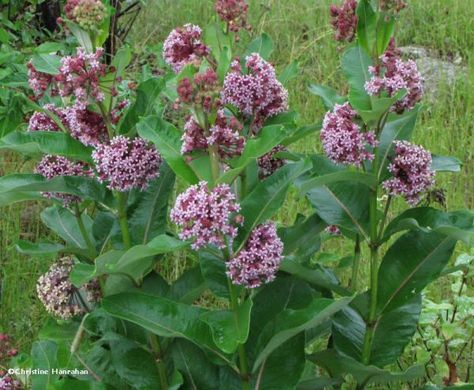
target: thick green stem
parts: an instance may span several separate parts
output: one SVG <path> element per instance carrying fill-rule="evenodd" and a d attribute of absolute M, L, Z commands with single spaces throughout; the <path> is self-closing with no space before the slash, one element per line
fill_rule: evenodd
<path fill-rule="evenodd" d="M 168 384 L 166 368 L 165 364 L 163 360 L 161 347 L 159 343 L 158 337 L 153 333 L 149 333 L 149 338 L 151 347 L 153 351 L 155 357 L 160 379 L 161 390 L 168 390 Z"/>
<path fill-rule="evenodd" d="M 127 205 L 128 193 L 117 192 L 118 204 L 118 215 L 122 234 L 123 242 L 125 249 L 129 249 L 131 246 L 131 241 L 127 217 Z"/>
<path fill-rule="evenodd" d="M 97 252 L 88 234 L 83 221 L 82 218 L 82 212 L 81 212 L 77 203 L 75 203 L 74 210 L 74 214 L 76 218 L 82 237 L 83 237 L 92 258 L 94 258 Z"/>
<path fill-rule="evenodd" d="M 249 390 L 250 388 L 249 380 L 250 380 L 248 368 L 248 363 L 244 344 L 239 344 L 238 349 L 239 359 L 240 373 L 242 381 L 242 390 Z M 239 307 L 238 300 L 235 288 L 229 278 L 228 280 L 228 284 L 230 299 L 231 308 L 234 314 L 234 318 L 237 329 L 239 326 L 239 320 L 237 311 Z"/>
<path fill-rule="evenodd" d="M 352 271 L 350 286 L 349 286 L 352 291 L 357 291 L 358 286 L 357 282 L 359 270 L 360 261 L 361 255 L 360 241 L 360 237 L 361 236 L 357 235 L 354 250 L 354 255 Z"/>

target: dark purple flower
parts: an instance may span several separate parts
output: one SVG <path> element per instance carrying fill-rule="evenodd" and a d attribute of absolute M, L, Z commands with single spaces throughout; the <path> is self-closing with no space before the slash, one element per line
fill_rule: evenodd
<path fill-rule="evenodd" d="M 65 116 L 64 121 L 68 128 L 72 137 L 77 139 L 86 146 L 95 146 L 108 140 L 107 128 L 102 115 L 87 109 L 80 104 L 76 104 L 63 110 L 64 116 Z"/>
<path fill-rule="evenodd" d="M 233 224 L 231 220 L 231 214 L 238 212 L 241 206 L 235 202 L 236 198 L 227 184 L 221 184 L 210 190 L 207 183 L 203 181 L 196 185 L 191 186 L 177 197 L 175 205 L 171 211 L 171 220 L 182 229 L 179 235 L 180 239 L 184 240 L 193 239 L 192 248 L 197 250 L 206 245 L 214 245 L 220 248 L 224 247 L 226 243 L 226 237 L 230 239 L 234 238 L 237 233 L 237 229 Z"/>
<path fill-rule="evenodd" d="M 163 50 L 163 57 L 166 63 L 170 65 L 175 72 L 178 74 L 185 65 L 192 63 L 199 65 L 201 58 L 206 56 L 210 53 L 210 49 L 201 42 L 201 28 L 198 26 L 190 24 L 185 24 L 184 26 L 172 30 L 164 43 Z"/>
<path fill-rule="evenodd" d="M 278 237 L 275 225 L 271 222 L 267 222 L 256 227 L 251 233 L 243 249 L 234 258 L 227 262 L 227 274 L 234 284 L 242 285 L 248 288 L 256 288 L 265 283 L 271 282 L 275 277 L 283 257 L 283 243 Z"/>
<path fill-rule="evenodd" d="M 230 31 L 237 32 L 241 29 L 250 29 L 247 22 L 248 12 L 248 5 L 245 0 L 216 0 L 215 5 L 215 9 L 221 20 L 228 25 Z"/>
<path fill-rule="evenodd" d="M 64 109 L 56 107 L 54 104 L 47 104 L 42 107 L 46 112 L 35 111 L 31 117 L 29 121 L 28 127 L 28 131 L 32 132 L 37 131 L 61 131 L 60 127 L 56 123 L 47 112 L 52 113 L 57 116 L 60 121 L 64 124 L 65 114 Z"/>
<path fill-rule="evenodd" d="M 324 150 L 329 159 L 335 163 L 359 166 L 366 160 L 372 160 L 375 156 L 367 150 L 368 146 L 376 147 L 377 143 L 374 132 L 360 132 L 360 126 L 353 121 L 357 114 L 352 108 L 348 102 L 342 105 L 336 104 L 333 111 L 326 114 L 320 135 Z"/>
<path fill-rule="evenodd" d="M 344 0 L 344 2 L 339 8 L 335 5 L 331 5 L 330 10 L 331 19 L 331 23 L 335 31 L 335 39 L 338 41 L 346 41 L 350 42 L 354 39 L 357 27 L 357 18 L 356 14 L 357 2 L 356 0 Z"/>
<path fill-rule="evenodd" d="M 98 301 L 101 295 L 97 281 L 91 282 L 85 285 L 80 289 L 76 288 L 69 279 L 69 277 L 74 265 L 74 261 L 68 257 L 64 257 L 50 267 L 49 270 L 38 279 L 37 288 L 37 293 L 39 298 L 49 313 L 62 319 L 68 319 L 77 315 L 84 314 L 87 309 L 83 304 L 78 304 L 82 301 L 87 306 Z M 80 293 L 81 299 L 74 298 L 79 296 Z"/>
<path fill-rule="evenodd" d="M 434 185 L 434 179 L 435 173 L 431 168 L 432 158 L 430 153 L 420 146 L 412 144 L 406 141 L 395 141 L 395 157 L 388 168 L 393 177 L 383 183 L 383 187 L 392 195 L 403 195 L 411 206 L 419 202 L 421 193 L 425 192 Z"/>
<path fill-rule="evenodd" d="M 52 84 L 55 76 L 49 74 L 37 71 L 33 65 L 31 61 L 27 63 L 28 73 L 28 81 L 29 85 L 37 98 L 41 98 L 48 89 Z M 55 91 L 53 87 L 53 92 Z"/>
<path fill-rule="evenodd" d="M 221 88 L 220 87 L 218 77 L 215 71 L 211 69 L 207 69 L 205 72 L 196 73 L 192 79 L 187 77 L 180 80 L 177 88 L 178 96 L 177 105 L 184 104 L 200 106 L 205 112 L 209 113 L 213 110 L 219 108 L 221 104 L 219 97 Z"/>
<path fill-rule="evenodd" d="M 230 104 L 236 107 L 244 114 L 254 117 L 253 126 L 254 131 L 260 129 L 263 125 L 264 121 L 268 118 L 288 110 L 288 92 L 278 80 L 273 66 L 262 58 L 256 52 L 246 58 L 247 74 L 242 73 L 238 60 L 235 60 L 232 64 L 232 71 L 228 73 L 224 81 L 224 85 L 221 96 L 224 104 Z"/>
<path fill-rule="evenodd" d="M 80 162 L 73 162 L 62 156 L 46 155 L 43 158 L 37 166 L 35 172 L 50 180 L 56 177 L 71 176 L 92 176 L 92 172 L 86 163 Z M 50 192 L 43 192 L 42 195 L 49 199 L 53 198 L 61 200 L 66 207 L 72 203 L 80 201 L 79 197 L 74 195 L 62 193 Z"/>
<path fill-rule="evenodd" d="M 259 176 L 262 180 L 270 176 L 276 171 L 285 165 L 285 160 L 275 156 L 278 152 L 287 151 L 287 149 L 282 145 L 278 145 L 271 150 L 271 151 L 260 157 L 257 161 L 258 166 L 259 170 Z"/>
<path fill-rule="evenodd" d="M 162 161 L 161 157 L 154 146 L 149 145 L 146 141 L 140 138 L 130 139 L 123 136 L 116 136 L 108 144 L 99 144 L 96 148 L 92 155 L 100 181 L 106 181 L 108 189 L 124 192 L 136 188 L 143 190 L 147 188 L 149 182 L 159 176 L 159 168 Z"/>

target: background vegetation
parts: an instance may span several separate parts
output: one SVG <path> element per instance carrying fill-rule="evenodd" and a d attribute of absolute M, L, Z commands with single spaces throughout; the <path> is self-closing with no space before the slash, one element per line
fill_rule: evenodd
<path fill-rule="evenodd" d="M 397 34 L 399 46 L 419 46 L 432 50 L 433 55 L 440 59 L 457 64 L 458 72 L 454 80 L 438 80 L 437 91 L 428 91 L 415 141 L 437 154 L 457 156 L 465 165 L 459 175 L 438 175 L 438 187 L 445 190 L 448 209 L 474 208 L 474 140 L 473 136 L 474 118 L 474 70 L 471 65 L 474 60 L 474 0 L 411 0 L 407 9 L 403 11 Z M 290 84 L 290 106 L 301 114 L 300 122 L 307 124 L 321 121 L 325 110 L 318 98 L 308 93 L 307 81 L 335 87 L 342 85 L 338 53 L 340 49 L 332 37 L 328 14 L 329 0 L 250 0 L 250 21 L 255 33 L 268 32 L 276 46 L 272 59 L 279 71 L 296 59 L 300 68 L 299 76 Z M 28 350 L 38 328 L 45 317 L 42 306 L 37 304 L 35 289 L 37 277 L 46 270 L 50 262 L 46 258 L 28 259 L 15 251 L 15 244 L 18 239 L 38 240 L 45 237 L 46 231 L 39 220 L 38 204 L 28 203 L 1 209 L 0 222 L 0 330 L 13 335 L 22 349 Z M 154 69 L 160 64 L 161 52 L 159 44 L 175 26 L 189 22 L 205 26 L 215 16 L 212 0 L 148 0 L 133 27 L 128 40 L 134 51 L 134 66 L 138 73 L 144 68 Z M 31 171 L 33 164 L 9 153 L 0 152 L 0 174 Z M 452 278 L 441 278 L 427 293 L 427 298 L 439 303 L 452 299 Z M 307 205 L 293 196 L 279 215 L 281 223 L 291 223 L 298 212 L 305 212 Z M 329 263 L 347 254 L 348 250 L 333 240 L 326 245 L 318 260 Z M 304 138 L 293 151 L 306 152 L 320 150 L 319 138 Z M 466 281 L 463 293 L 470 297 L 474 296 L 472 278 Z M 464 363 L 465 371 L 472 362 L 472 350 L 469 358 Z M 458 255 L 471 249 L 458 245 Z M 360 279 L 367 280 L 364 268 Z M 346 273 L 342 267 L 340 274 L 343 279 Z M 417 343 L 424 342 L 418 338 Z"/>

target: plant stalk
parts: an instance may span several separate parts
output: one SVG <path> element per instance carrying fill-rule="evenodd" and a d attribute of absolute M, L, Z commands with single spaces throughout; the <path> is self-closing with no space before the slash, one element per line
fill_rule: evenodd
<path fill-rule="evenodd" d="M 168 384 L 166 368 L 165 364 L 162 357 L 162 352 L 160 344 L 158 339 L 156 335 L 150 332 L 149 336 L 150 344 L 154 353 L 156 360 L 156 364 L 158 369 L 160 380 L 161 390 L 168 390 Z"/>
<path fill-rule="evenodd" d="M 240 373 L 242 381 L 242 390 L 250 390 L 248 363 L 244 344 L 239 344 L 238 349 L 239 359 Z M 236 292 L 235 288 L 230 279 L 228 279 L 228 284 L 230 299 L 231 308 L 234 314 L 234 318 L 237 329 L 239 326 L 238 314 L 237 311 L 239 306 Z"/>
<path fill-rule="evenodd" d="M 356 240 L 354 250 L 354 256 L 352 269 L 352 273 L 351 277 L 350 286 L 349 286 L 352 291 L 357 291 L 358 284 L 357 283 L 358 276 L 359 272 L 360 261 L 361 255 L 360 240 L 360 236 L 356 234 Z"/>
<path fill-rule="evenodd" d="M 89 250 L 91 256 L 94 258 L 96 254 L 96 250 L 88 234 L 83 221 L 82 218 L 82 213 L 79 208 L 79 207 L 76 201 L 74 207 L 74 214 L 76 218 L 81 234 Z"/>
<path fill-rule="evenodd" d="M 129 249 L 131 246 L 131 241 L 127 217 L 127 204 L 128 194 L 120 192 L 117 193 L 118 203 L 118 214 L 124 245 L 125 249 Z"/>

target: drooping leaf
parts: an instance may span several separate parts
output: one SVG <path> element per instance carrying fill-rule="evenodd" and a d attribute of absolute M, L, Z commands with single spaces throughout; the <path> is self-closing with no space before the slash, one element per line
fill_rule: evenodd
<path fill-rule="evenodd" d="M 226 273 L 226 269 L 225 262 L 220 258 L 211 253 L 204 251 L 199 251 L 199 263 L 201 270 L 203 276 L 206 282 L 207 287 L 217 296 L 225 298 L 229 298 L 228 283 L 228 279 Z"/>
<path fill-rule="evenodd" d="M 45 370 L 47 374 L 32 375 L 32 384 L 34 389 L 46 389 L 54 383 L 58 376 L 52 374 L 52 368 L 58 368 L 57 359 L 57 346 L 55 342 L 48 340 L 42 340 L 40 341 L 35 341 L 32 346 L 31 356 L 32 362 L 32 368 L 35 369 Z"/>
<path fill-rule="evenodd" d="M 245 241 L 255 227 L 270 218 L 281 205 L 284 201 L 288 189 L 297 177 L 309 169 L 311 165 L 308 160 L 299 162 L 288 164 L 277 171 L 271 176 L 257 185 L 250 194 L 245 197 L 241 203 L 241 213 L 244 218 L 244 223 L 236 240 L 241 246 L 244 245 Z"/>
<path fill-rule="evenodd" d="M 32 58 L 32 64 L 37 71 L 40 72 L 52 75 L 56 75 L 59 73 L 59 69 L 61 65 L 61 60 L 59 56 L 51 54 L 35 54 Z"/>
<path fill-rule="evenodd" d="M 168 298 L 183 303 L 190 304 L 194 303 L 205 290 L 207 287 L 206 282 L 203 277 L 200 267 L 196 266 L 184 272 L 170 287 L 170 289 L 167 295 Z"/>
<path fill-rule="evenodd" d="M 173 172 L 165 162 L 160 168 L 160 174 L 159 178 L 150 183 L 148 189 L 141 194 L 141 198 L 129 219 L 129 225 L 131 229 L 131 234 L 133 242 L 146 244 L 149 240 L 158 235 L 165 233 L 167 222 L 168 202 L 174 186 L 175 176 Z"/>
<path fill-rule="evenodd" d="M 262 34 L 250 42 L 242 58 L 245 58 L 249 55 L 253 53 L 259 53 L 262 58 L 268 61 L 273 51 L 273 43 L 269 35 L 265 33 Z"/>
<path fill-rule="evenodd" d="M 380 313 L 392 310 L 405 304 L 422 291 L 426 285 L 437 278 L 451 257 L 456 241 L 448 236 L 435 232 L 427 233 L 420 231 L 411 231 L 400 237 L 388 250 L 383 259 L 378 272 L 378 283 L 377 312 Z"/>
<path fill-rule="evenodd" d="M 356 12 L 357 16 L 357 38 L 358 42 L 368 56 L 372 56 L 374 53 L 374 49 L 376 49 L 376 41 L 378 32 L 376 28 L 377 24 L 377 15 L 374 10 L 369 0 L 362 0 L 358 3 Z"/>
<path fill-rule="evenodd" d="M 298 64 L 295 60 L 285 67 L 279 76 L 278 79 L 283 85 L 285 85 L 292 79 L 298 75 L 299 67 L 298 68 Z"/>
<path fill-rule="evenodd" d="M 444 156 L 432 155 L 432 162 L 431 169 L 437 172 L 461 172 L 462 162 L 458 158 L 450 156 Z"/>
<path fill-rule="evenodd" d="M 11 150 L 30 155 L 43 154 L 61 155 L 75 160 L 79 160 L 87 162 L 91 162 L 91 155 L 92 149 L 84 145 L 67 134 L 60 132 L 13 132 L 0 139 L 0 149 Z"/>
<path fill-rule="evenodd" d="M 310 84 L 308 87 L 309 91 L 313 94 L 320 97 L 322 100 L 326 109 L 329 110 L 333 110 L 335 104 L 343 104 L 347 99 L 344 97 L 339 95 L 337 91 L 334 89 L 326 86 L 314 84 Z"/>

